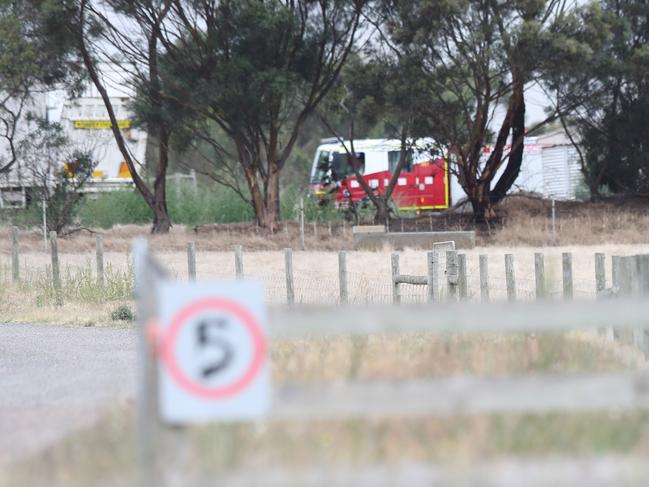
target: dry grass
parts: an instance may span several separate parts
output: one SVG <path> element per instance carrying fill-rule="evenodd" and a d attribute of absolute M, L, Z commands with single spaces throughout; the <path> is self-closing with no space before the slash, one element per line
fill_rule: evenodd
<path fill-rule="evenodd" d="M 127 225 L 117 226 L 110 230 L 95 230 L 104 237 L 106 250 L 123 253 L 129 250 L 132 239 L 136 237 L 147 237 L 157 251 L 182 251 L 188 241 L 195 241 L 198 247 L 206 251 L 226 251 L 231 249 L 232 245 L 239 244 L 250 250 L 261 251 L 281 250 L 286 247 L 299 248 L 299 226 L 294 222 L 283 222 L 278 233 L 270 234 L 252 224 L 219 224 L 202 226 L 197 228 L 175 225 L 168 235 L 150 236 L 148 226 Z M 648 242 L 646 236 L 649 232 L 649 201 L 637 199 L 595 203 L 557 202 L 557 245 L 643 244 Z M 504 223 L 495 227 L 491 231 L 479 230 L 477 240 L 478 246 L 539 247 L 553 244 L 551 237 L 551 217 L 550 201 L 515 196 L 508 199 L 499 207 Z M 336 250 L 352 248 L 351 225 L 319 223 L 315 229 L 312 223 L 306 223 L 306 248 L 310 250 Z M 60 239 L 59 246 L 64 253 L 92 253 L 95 245 L 95 235 L 85 230 Z M 37 229 L 20 231 L 21 249 L 27 252 L 38 252 L 46 249 L 41 232 Z M 456 228 L 453 220 L 457 215 L 450 214 L 436 219 L 435 228 Z M 9 252 L 9 227 L 0 227 L 0 252 Z M 427 222 L 421 228 L 428 228 L 428 218 L 423 219 Z"/>
<path fill-rule="evenodd" d="M 472 462 L 509 455 L 593 455 L 609 453 L 643 455 L 649 453 L 649 416 L 645 414 L 599 414 L 500 415 L 448 418 L 388 418 L 372 420 L 326 421 L 220 425 L 188 429 L 184 449 L 187 456 L 185 485 L 196 485 L 195 478 L 216 478 L 220 471 L 232 468 L 261 469 L 265 467 L 319 465 L 358 465 L 407 461 L 441 461 L 470 466 Z M 399 379 L 470 373 L 482 375 L 514 374 L 537 371 L 611 370 L 646 366 L 636 351 L 611 346 L 596 335 L 582 332 L 548 336 L 517 335 L 443 336 L 411 335 L 395 337 L 375 336 L 363 340 L 347 338 L 316 341 L 285 341 L 272 345 L 273 380 L 277 383 L 331 381 L 351 379 Z M 89 485 L 132 486 L 134 481 L 133 409 L 129 407 L 104 420 L 94 428 L 75 434 L 59 445 L 28 460 L 10 467 L 0 477 L 0 485 L 9 487 L 14 485 L 79 487 Z"/>
<path fill-rule="evenodd" d="M 21 275 L 24 281 L 20 287 L 10 284 L 9 254 L 0 255 L 0 281 L 4 282 L 0 296 L 0 307 L 6 320 L 27 321 L 36 318 L 54 322 L 73 322 L 86 306 L 93 322 L 102 323 L 109 319 L 99 315 L 115 304 L 131 301 L 132 279 L 131 256 L 126 253 L 110 251 L 105 253 L 108 285 L 102 290 L 94 284 L 94 251 L 61 254 L 65 309 L 55 307 L 48 274 L 49 255 L 41 251 L 21 253 Z M 543 252 L 545 256 L 546 286 L 551 296 L 560 296 L 562 287 L 561 252 L 573 252 L 574 295 L 579 299 L 592 299 L 595 291 L 594 253 L 605 252 L 607 256 L 607 285 L 610 286 L 610 256 L 649 253 L 649 245 L 610 245 L 535 248 L 511 247 L 483 247 L 466 251 L 469 294 L 472 299 L 479 299 L 479 254 L 489 255 L 490 294 L 493 300 L 504 300 L 506 296 L 504 269 L 504 253 L 514 253 L 518 298 L 534 299 L 534 252 Z M 295 301 L 308 304 L 336 304 L 339 300 L 338 263 L 336 253 L 323 251 L 294 252 Z M 348 279 L 351 303 L 391 303 L 392 294 L 389 252 L 355 252 L 348 253 Z M 249 277 L 261 280 L 265 285 L 268 304 L 285 303 L 286 287 L 283 251 L 256 251 L 244 253 L 244 273 Z M 197 246 L 197 273 L 199 279 L 227 279 L 235 277 L 233 252 L 208 251 Z M 407 250 L 401 253 L 401 273 L 423 275 L 427 273 L 425 251 Z M 157 255 L 177 278 L 187 279 L 187 259 L 185 251 L 158 251 Z M 420 302 L 426 300 L 426 289 L 421 286 L 402 285 L 403 302 Z M 79 306 L 79 313 L 69 313 L 74 306 Z"/>
<path fill-rule="evenodd" d="M 565 246 L 578 245 L 629 244 L 642 244 L 648 242 L 647 235 L 649 231 L 649 201 L 642 199 L 631 199 L 592 203 L 556 202 L 557 244 Z M 505 215 L 504 225 L 489 234 L 482 235 L 482 245 L 533 246 L 552 245 L 551 201 L 516 197 L 510 197 L 503 205 L 501 210 Z"/>

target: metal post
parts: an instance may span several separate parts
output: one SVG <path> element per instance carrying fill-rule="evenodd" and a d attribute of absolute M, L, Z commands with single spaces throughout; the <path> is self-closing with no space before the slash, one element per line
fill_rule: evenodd
<path fill-rule="evenodd" d="M 195 243 L 190 241 L 187 245 L 187 252 L 188 274 L 188 281 L 196 281 L 196 258 Z"/>
<path fill-rule="evenodd" d="M 292 262 L 292 248 L 284 248 L 285 258 L 286 283 L 287 297 L 287 304 L 291 305 L 294 304 L 295 299 L 294 294 L 293 263 Z"/>
<path fill-rule="evenodd" d="M 514 264 L 514 258 L 513 254 L 505 254 L 505 274 L 506 280 L 507 298 L 509 302 L 515 302 L 517 298 L 516 293 L 515 275 Z"/>
<path fill-rule="evenodd" d="M 347 273 L 347 258 L 346 260 L 347 253 L 344 251 L 340 251 L 338 255 L 339 265 L 339 280 L 340 302 L 342 304 L 348 304 L 348 296 Z"/>
<path fill-rule="evenodd" d="M 57 305 L 62 305 L 62 294 L 61 289 L 62 289 L 60 273 L 60 268 L 58 250 L 57 233 L 53 231 L 49 233 L 50 239 L 51 258 L 52 270 L 52 277 L 53 287 L 55 292 Z"/>
<path fill-rule="evenodd" d="M 562 264 L 563 298 L 566 299 L 573 299 L 573 285 L 572 262 L 572 253 L 562 253 Z"/>
<path fill-rule="evenodd" d="M 235 275 L 237 280 L 240 280 L 244 278 L 243 261 L 243 253 L 241 245 L 234 245 L 235 259 Z"/>
<path fill-rule="evenodd" d="M 12 257 L 11 261 L 12 267 L 12 280 L 15 284 L 20 280 L 19 273 L 19 256 L 18 233 L 18 228 L 13 225 L 11 234 L 12 238 Z"/>
<path fill-rule="evenodd" d="M 96 278 L 98 286 L 103 286 L 104 282 L 104 258 L 103 237 L 100 235 L 96 235 Z"/>
<path fill-rule="evenodd" d="M 401 302 L 400 289 L 398 281 L 399 271 L 399 254 L 395 253 L 391 253 L 391 271 L 392 275 L 393 295 L 393 303 L 398 304 Z"/>
<path fill-rule="evenodd" d="M 488 256 L 483 254 L 482 253 L 479 257 L 480 289 L 481 291 L 481 302 L 490 302 L 489 288 L 488 265 Z"/>
<path fill-rule="evenodd" d="M 459 296 L 460 300 L 465 300 L 468 296 L 467 276 L 466 267 L 466 254 L 458 254 L 458 284 Z"/>
<path fill-rule="evenodd" d="M 544 255 L 541 253 L 534 253 L 535 261 L 535 285 L 536 299 L 542 299 L 546 297 L 545 281 L 544 268 Z"/>

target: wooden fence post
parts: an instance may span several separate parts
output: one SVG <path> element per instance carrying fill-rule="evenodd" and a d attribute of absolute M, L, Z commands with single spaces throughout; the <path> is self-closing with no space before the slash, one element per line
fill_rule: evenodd
<path fill-rule="evenodd" d="M 458 254 L 458 281 L 459 299 L 463 300 L 467 299 L 468 295 L 467 277 L 466 266 L 466 254 Z"/>
<path fill-rule="evenodd" d="M 641 295 L 646 299 L 649 294 L 649 254 L 637 255 L 637 262 L 639 285 Z M 641 334 L 641 350 L 645 359 L 649 359 L 649 329 L 640 330 Z"/>
<path fill-rule="evenodd" d="M 196 260 L 195 243 L 190 241 L 187 245 L 187 252 L 188 274 L 188 281 L 196 281 Z"/>
<path fill-rule="evenodd" d="M 612 286 L 615 288 L 619 288 L 619 278 L 620 262 L 621 256 L 611 256 L 611 274 Z"/>
<path fill-rule="evenodd" d="M 19 271 L 19 256 L 18 233 L 18 228 L 13 225 L 11 234 L 12 238 L 12 257 L 11 261 L 12 265 L 12 280 L 15 284 L 20 280 Z"/>
<path fill-rule="evenodd" d="M 434 302 L 438 301 L 439 297 L 438 288 L 438 253 L 433 251 L 427 252 L 427 260 L 428 282 L 427 286 L 428 292 L 428 298 L 429 302 Z"/>
<path fill-rule="evenodd" d="M 546 297 L 545 279 L 544 266 L 544 255 L 541 253 L 534 253 L 535 263 L 535 287 L 536 299 L 542 299 Z"/>
<path fill-rule="evenodd" d="M 60 267 L 58 249 L 57 234 L 54 230 L 49 233 L 51 253 L 52 274 L 52 278 L 53 286 L 55 292 L 57 305 L 62 305 L 62 288 L 60 272 Z"/>
<path fill-rule="evenodd" d="M 235 259 L 235 276 L 238 281 L 244 278 L 243 261 L 243 253 L 241 245 L 234 245 Z"/>
<path fill-rule="evenodd" d="M 345 251 L 340 251 L 338 255 L 339 265 L 339 280 L 340 302 L 342 304 L 347 304 L 348 302 L 347 270 L 347 261 L 346 257 L 347 255 Z"/>
<path fill-rule="evenodd" d="M 399 254 L 395 253 L 391 253 L 391 271 L 392 277 L 393 299 L 393 303 L 398 304 L 401 302 L 400 289 L 399 284 L 397 280 L 400 272 L 399 265 Z"/>
<path fill-rule="evenodd" d="M 637 297 L 641 295 L 642 291 L 640 280 L 640 256 L 628 256 L 620 258 L 620 264 L 618 278 L 620 286 L 620 293 L 625 296 L 632 296 Z M 644 350 L 644 331 L 633 327 L 631 338 L 633 345 L 640 350 Z"/>
<path fill-rule="evenodd" d="M 509 302 L 515 302 L 517 298 L 516 293 L 515 275 L 514 264 L 514 258 L 513 254 L 505 254 L 505 274 L 506 282 L 507 298 Z"/>
<path fill-rule="evenodd" d="M 294 304 L 295 299 L 294 294 L 294 278 L 293 274 L 292 251 L 291 247 L 284 249 L 285 255 L 286 284 L 287 298 L 287 304 L 291 305 Z"/>
<path fill-rule="evenodd" d="M 304 198 L 302 197 L 300 198 L 299 215 L 299 220 L 300 242 L 301 250 L 305 251 L 305 225 L 304 202 Z"/>
<path fill-rule="evenodd" d="M 605 275 L 605 253 L 595 253 L 595 269 L 596 291 L 596 295 L 598 298 L 605 289 L 606 282 Z"/>
<path fill-rule="evenodd" d="M 456 301 L 458 296 L 458 284 L 459 278 L 457 252 L 453 250 L 454 251 L 446 251 L 446 264 L 447 286 L 448 301 Z"/>
<path fill-rule="evenodd" d="M 484 302 L 489 302 L 490 298 L 489 293 L 489 288 L 488 265 L 488 256 L 482 253 L 479 257 L 479 269 L 480 279 L 481 301 Z"/>
<path fill-rule="evenodd" d="M 621 268 L 622 266 L 622 256 L 611 256 L 611 273 L 612 285 L 615 293 L 619 294 L 618 295 L 623 293 L 621 283 L 621 275 L 623 272 Z M 619 328 L 611 327 L 609 331 L 611 339 L 616 340 L 621 339 L 621 332 Z"/>
<path fill-rule="evenodd" d="M 104 286 L 104 256 L 103 237 L 100 235 L 96 235 L 96 278 L 98 286 Z"/>
<path fill-rule="evenodd" d="M 572 261 L 572 254 L 565 251 L 562 255 L 562 271 L 563 293 L 563 299 L 573 299 L 573 284 Z"/>
<path fill-rule="evenodd" d="M 616 275 L 616 279 L 619 290 L 619 295 L 627 297 L 632 295 L 632 265 L 628 257 L 617 257 Z"/>

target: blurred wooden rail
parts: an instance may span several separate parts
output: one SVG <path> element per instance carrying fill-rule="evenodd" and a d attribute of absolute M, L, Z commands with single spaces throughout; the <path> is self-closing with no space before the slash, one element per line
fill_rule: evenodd
<path fill-rule="evenodd" d="M 273 407 L 269 419 L 282 421 L 419 416 L 445 416 L 482 414 L 649 410 L 649 370 L 572 374 L 529 374 L 505 377 L 460 376 L 435 379 L 362 381 L 276 385 L 273 392 Z M 629 297 L 583 302 L 570 300 L 552 301 L 541 299 L 532 303 L 490 303 L 488 293 L 482 293 L 483 304 L 455 301 L 441 303 L 436 300 L 436 259 L 428 255 L 429 271 L 426 282 L 432 295 L 431 303 L 417 306 L 306 306 L 294 304 L 292 251 L 285 250 L 288 305 L 270 309 L 270 340 L 392 333 L 558 332 L 581 329 L 633 329 L 635 344 L 648 356 L 649 304 L 645 296 L 649 293 L 649 255 L 617 259 L 615 280 Z M 164 428 L 157 417 L 157 363 L 149 347 L 145 324 L 156 317 L 157 306 L 153 283 L 167 274 L 149 252 L 145 242 L 140 241 L 134 247 L 138 308 L 140 357 L 138 403 L 138 442 L 140 485 L 176 485 L 172 479 L 182 479 L 183 467 L 175 463 L 186 439 L 181 428 Z M 619 485 L 619 480 L 638 479 L 638 464 L 631 465 L 621 460 L 583 472 L 577 459 L 566 458 L 557 460 L 555 472 L 545 465 L 543 472 L 526 470 L 525 465 L 513 459 L 509 471 L 469 469 L 463 485 Z M 387 473 L 380 467 L 343 469 L 319 471 L 319 485 L 395 485 L 385 481 Z M 421 485 L 431 479 L 449 479 L 432 465 L 425 464 L 421 467 L 387 476 L 400 485 Z M 281 473 L 275 486 L 314 484 L 313 472 L 310 480 L 288 470 Z M 462 288 L 461 260 L 450 254 L 458 272 L 446 272 L 449 286 Z M 264 469 L 254 481 L 242 481 L 238 485 L 271 484 L 272 470 Z M 394 293 L 398 298 L 398 259 L 393 259 Z M 564 257 L 565 282 L 571 275 L 570 258 Z M 237 251 L 237 277 L 243 277 L 242 257 Z M 537 285 L 537 298 L 545 297 L 544 283 Z M 346 274 L 346 260 L 344 256 L 340 262 L 341 274 Z M 564 286 L 564 297 L 572 297 L 572 287 Z M 483 258 L 482 275 L 487 276 L 487 260 Z M 542 258 L 537 257 L 537 267 L 542 275 Z M 341 284 L 341 302 L 347 290 Z M 530 483 L 530 474 L 542 483 Z M 228 485 L 224 478 L 219 485 Z"/>
<path fill-rule="evenodd" d="M 338 335 L 359 335 L 389 333 L 503 332 L 552 332 L 583 329 L 599 329 L 607 327 L 626 328 L 640 330 L 649 329 L 649 301 L 636 298 L 620 298 L 595 301 L 545 301 L 510 303 L 501 302 L 491 303 L 448 303 L 413 305 L 354 305 L 330 307 L 324 306 L 297 305 L 271 308 L 270 312 L 271 334 L 273 338 L 299 338 Z"/>
<path fill-rule="evenodd" d="M 459 461 L 455 464 L 408 462 L 390 465 L 360 465 L 295 468 L 278 467 L 267 469 L 250 469 L 230 472 L 219 479 L 219 486 L 263 485 L 267 487 L 302 487 L 307 485 L 347 486 L 366 485 L 377 487 L 401 485 L 416 486 L 503 487 L 574 487 L 578 486 L 601 487 L 636 486 L 645 485 L 648 470 L 645 458 L 639 457 L 606 456 L 598 458 L 510 458 L 485 462 Z M 207 481 L 202 485 L 212 485 Z"/>
<path fill-rule="evenodd" d="M 509 413 L 581 412 L 606 410 L 625 411 L 649 409 L 649 372 L 620 372 L 616 373 L 580 374 L 529 374 L 501 378 L 465 376 L 425 380 L 393 380 L 287 385 L 276 387 L 271 420 L 352 419 L 370 419 L 383 417 L 426 416 L 444 416 Z"/>

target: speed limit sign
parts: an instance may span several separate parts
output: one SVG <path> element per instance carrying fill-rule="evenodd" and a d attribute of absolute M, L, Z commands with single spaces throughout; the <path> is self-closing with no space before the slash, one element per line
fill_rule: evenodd
<path fill-rule="evenodd" d="M 159 354 L 161 362 L 159 369 L 159 399 L 161 419 L 171 423 L 180 424 L 196 422 L 248 420 L 262 417 L 269 410 L 269 386 L 266 331 L 266 314 L 263 303 L 263 290 L 260 283 L 240 281 L 224 283 L 181 283 L 168 281 L 160 283 L 158 288 L 159 316 Z"/>

